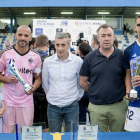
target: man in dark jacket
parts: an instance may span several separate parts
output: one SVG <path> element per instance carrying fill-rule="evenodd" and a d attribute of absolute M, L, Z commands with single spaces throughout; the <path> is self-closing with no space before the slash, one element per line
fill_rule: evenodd
<path fill-rule="evenodd" d="M 44 132 L 47 132 L 48 125 L 47 112 L 47 104 L 48 104 L 46 99 L 46 95 L 43 88 L 42 89 L 42 84 L 34 93 L 34 123 L 38 123 L 40 126 L 42 122 L 43 128 L 44 130 L 45 128 Z M 48 47 L 48 38 L 47 36 L 42 34 L 42 35 L 37 36 L 36 41 L 36 43 L 35 44 L 37 49 L 36 50 L 40 55 L 42 59 L 42 63 L 46 57 L 47 58 L 49 56 L 47 51 Z M 46 125 L 43 125 L 44 124 Z"/>
<path fill-rule="evenodd" d="M 89 97 L 87 92 L 84 92 L 84 95 L 82 97 L 79 101 L 79 122 L 86 122 L 87 121 L 86 118 L 86 114 L 88 109 L 89 101 Z M 91 49 L 90 50 L 90 45 L 88 43 L 82 42 L 79 46 L 79 53 L 80 57 L 84 60 L 87 54 L 90 53 Z"/>

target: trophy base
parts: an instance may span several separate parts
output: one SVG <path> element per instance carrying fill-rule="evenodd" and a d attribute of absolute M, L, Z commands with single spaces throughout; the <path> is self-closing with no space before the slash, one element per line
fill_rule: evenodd
<path fill-rule="evenodd" d="M 129 93 L 129 98 L 137 99 L 138 97 L 138 93 L 135 89 L 131 89 Z"/>
<path fill-rule="evenodd" d="M 28 84 L 25 84 L 24 87 L 25 92 L 28 93 L 29 93 L 29 92 L 32 88 L 32 86 Z"/>

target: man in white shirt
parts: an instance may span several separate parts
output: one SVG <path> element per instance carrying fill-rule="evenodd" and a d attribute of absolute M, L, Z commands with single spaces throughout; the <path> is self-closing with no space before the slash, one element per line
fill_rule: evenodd
<path fill-rule="evenodd" d="M 42 80 L 42 84 L 45 91 L 48 102 L 48 108 L 47 112 L 48 118 L 49 127 L 51 132 L 59 132 L 62 130 L 61 129 L 63 118 L 66 126 L 66 131 L 69 132 L 71 131 L 71 122 L 78 122 L 79 118 L 79 113 L 78 100 L 83 96 L 84 90 L 79 86 L 78 81 L 79 77 L 79 73 L 82 63 L 82 59 L 68 52 L 70 44 L 69 45 L 70 41 L 68 35 L 65 33 L 60 33 L 55 36 L 55 42 L 56 54 L 50 57 L 46 58 L 43 64 Z"/>

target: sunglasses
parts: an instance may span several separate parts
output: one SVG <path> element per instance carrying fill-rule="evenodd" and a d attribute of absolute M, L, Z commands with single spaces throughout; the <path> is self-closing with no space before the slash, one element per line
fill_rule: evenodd
<path fill-rule="evenodd" d="M 140 27 L 140 24 L 137 24 L 138 27 Z"/>

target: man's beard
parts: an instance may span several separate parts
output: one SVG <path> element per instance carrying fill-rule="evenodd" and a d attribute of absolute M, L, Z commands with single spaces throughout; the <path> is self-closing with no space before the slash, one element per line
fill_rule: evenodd
<path fill-rule="evenodd" d="M 28 42 L 27 44 L 26 40 L 24 45 L 20 44 L 20 40 L 18 43 L 18 45 L 22 48 L 23 48 L 29 45 L 28 44 Z"/>

